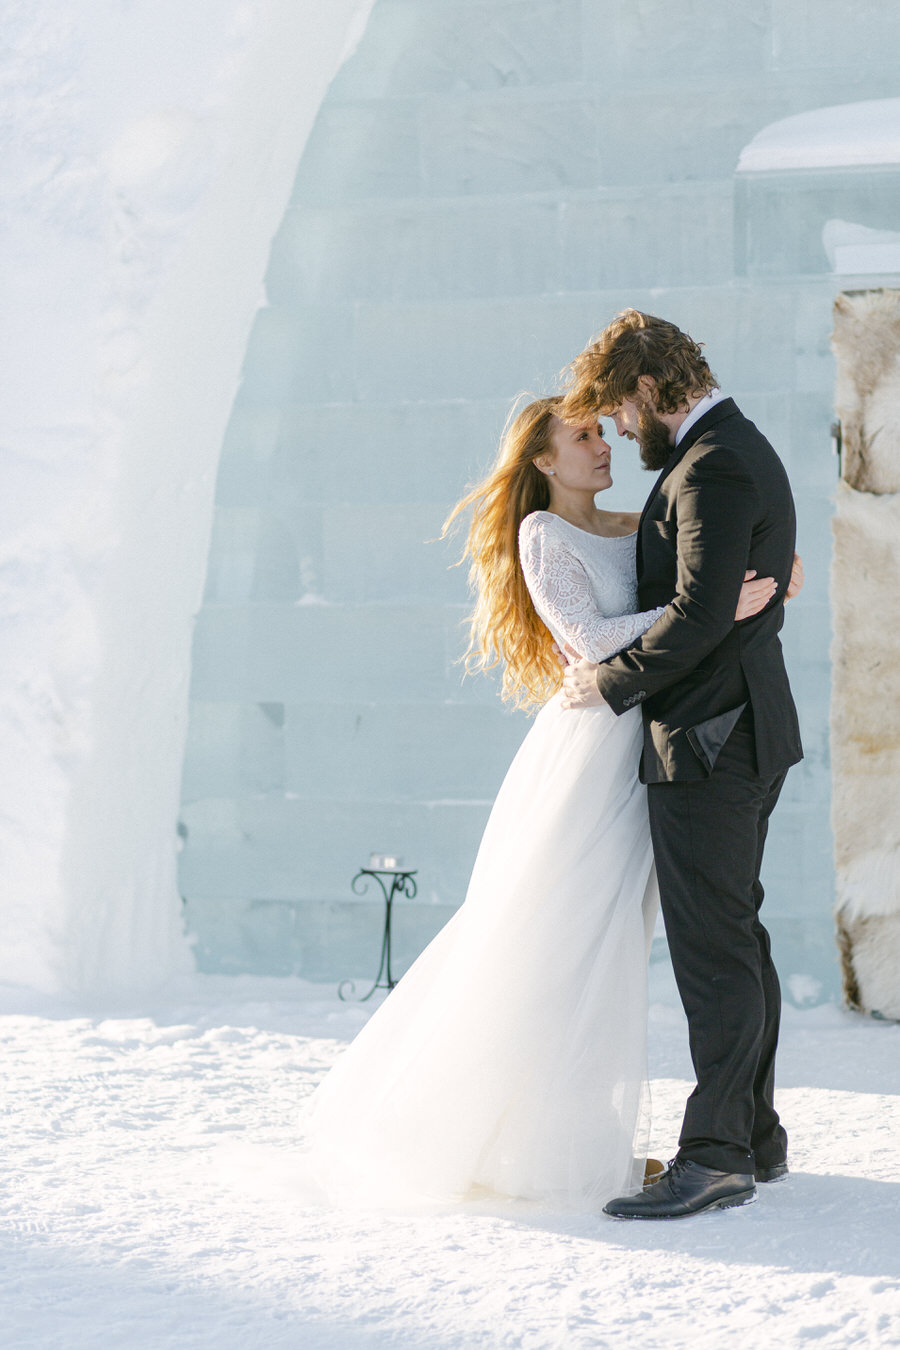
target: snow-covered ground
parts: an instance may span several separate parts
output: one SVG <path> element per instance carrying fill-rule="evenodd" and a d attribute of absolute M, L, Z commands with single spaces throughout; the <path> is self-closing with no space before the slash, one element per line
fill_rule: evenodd
<path fill-rule="evenodd" d="M 900 1344 L 900 1184 L 896 1167 L 900 1125 L 900 1026 L 864 1020 L 829 1006 L 785 1012 L 779 1105 L 791 1133 L 793 1174 L 787 1184 L 764 1187 L 756 1205 L 670 1224 L 621 1224 L 604 1217 L 487 1211 L 377 1214 L 309 1208 L 295 1177 L 298 1105 L 368 1015 L 325 988 L 284 981 L 206 978 L 136 1006 L 69 1006 L 9 991 L 0 1001 L 0 1040 L 6 1086 L 2 1123 L 5 1226 L 0 1264 L 0 1345 L 6 1350 L 328 1350 L 396 1346 L 409 1350 L 471 1350 L 475 1347 L 755 1350 L 772 1347 L 876 1347 Z M 690 1080 L 683 1021 L 664 973 L 657 971 L 651 1027 L 655 1151 L 668 1157 Z"/>

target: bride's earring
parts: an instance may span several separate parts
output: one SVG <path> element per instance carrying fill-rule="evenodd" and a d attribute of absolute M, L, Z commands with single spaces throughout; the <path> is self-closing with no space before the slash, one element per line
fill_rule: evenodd
<path fill-rule="evenodd" d="M 547 472 L 548 476 L 555 476 L 555 471 L 551 469 L 550 468 Z"/>

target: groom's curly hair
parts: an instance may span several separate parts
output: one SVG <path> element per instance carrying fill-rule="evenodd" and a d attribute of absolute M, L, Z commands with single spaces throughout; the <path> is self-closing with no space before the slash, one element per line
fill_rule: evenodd
<path fill-rule="evenodd" d="M 629 307 L 620 313 L 572 362 L 565 372 L 565 392 L 559 415 L 564 421 L 578 425 L 592 421 L 620 406 L 623 401 L 635 397 L 641 375 L 651 376 L 656 384 L 656 411 L 670 414 L 685 406 L 689 394 L 699 391 L 707 394 L 718 384 L 697 342 L 672 323 Z"/>

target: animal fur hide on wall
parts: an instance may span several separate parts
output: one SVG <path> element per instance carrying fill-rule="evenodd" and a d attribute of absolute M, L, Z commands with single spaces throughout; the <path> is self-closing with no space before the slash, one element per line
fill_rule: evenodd
<path fill-rule="evenodd" d="M 833 819 L 837 881 L 837 924 L 846 999 L 851 1006 L 886 1018 L 900 1018 L 900 600 L 900 291 L 877 291 L 841 295 L 836 302 L 833 343 L 838 362 L 836 402 L 842 426 L 843 466 L 834 522 L 835 550 L 832 577 L 834 679 L 831 715 L 833 782 Z"/>

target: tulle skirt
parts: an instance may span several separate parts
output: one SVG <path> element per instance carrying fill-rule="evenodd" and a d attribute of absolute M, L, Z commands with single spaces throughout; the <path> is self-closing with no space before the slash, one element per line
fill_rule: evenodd
<path fill-rule="evenodd" d="M 555 697 L 541 710 L 507 773 L 488 821 L 464 903 L 394 989 L 314 1093 L 304 1125 L 310 1169 L 333 1203 L 407 1205 L 499 1196 L 587 1212 L 641 1184 L 646 1120 L 646 970 L 656 899 L 645 790 L 636 779 L 642 727 L 637 708 L 617 718 L 606 706 L 566 712 Z"/>

